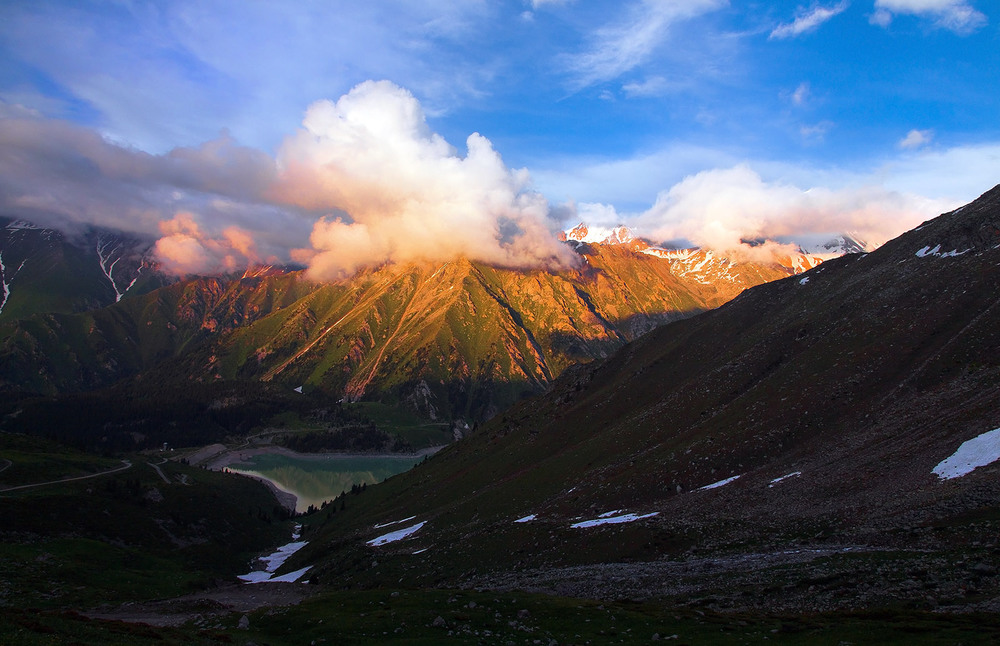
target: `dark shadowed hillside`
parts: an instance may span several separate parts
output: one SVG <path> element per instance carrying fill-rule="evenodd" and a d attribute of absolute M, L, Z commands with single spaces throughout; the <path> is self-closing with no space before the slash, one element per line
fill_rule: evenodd
<path fill-rule="evenodd" d="M 906 604 L 919 607 L 996 609 L 1000 592 L 997 578 L 1000 466 L 991 463 L 956 479 L 942 480 L 931 471 L 970 439 L 1000 426 L 1000 197 L 998 186 L 970 205 L 934 219 L 871 253 L 845 256 L 800 275 L 753 288 L 719 309 L 659 328 L 601 363 L 567 371 L 544 396 L 523 402 L 422 466 L 369 491 L 351 513 L 317 520 L 322 532 L 291 568 L 313 561 L 317 578 L 339 584 L 465 585 L 498 589 L 523 588 L 594 597 L 666 597 L 681 603 L 723 608 L 818 609 Z M 410 537 L 375 548 L 365 543 L 385 532 L 372 526 L 412 518 L 396 528 L 425 522 Z M 645 517 L 634 522 L 576 527 L 572 525 L 604 516 L 627 522 L 629 513 Z"/>

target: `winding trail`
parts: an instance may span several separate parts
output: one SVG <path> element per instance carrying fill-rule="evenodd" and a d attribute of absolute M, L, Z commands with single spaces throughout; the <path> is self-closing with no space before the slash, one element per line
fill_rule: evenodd
<path fill-rule="evenodd" d="M 89 479 L 108 475 L 126 470 L 132 467 L 132 463 L 128 460 L 122 459 L 123 466 L 98 473 L 83 476 L 73 477 L 45 482 L 14 486 L 0 489 L 0 493 L 4 493 L 19 490 L 76 481 Z"/>
<path fill-rule="evenodd" d="M 0 466 L 0 472 L 2 472 L 9 468 L 11 465 L 12 467 L 12 462 L 8 460 L 0 458 L 0 463 L 5 463 L 7 464 L 2 464 L 2 466 Z"/>
<path fill-rule="evenodd" d="M 160 464 L 154 464 L 147 461 L 147 465 L 154 469 L 163 481 L 167 484 L 172 484 L 170 479 L 166 476 L 160 468 L 160 465 L 164 464 L 168 461 L 165 459 Z"/>

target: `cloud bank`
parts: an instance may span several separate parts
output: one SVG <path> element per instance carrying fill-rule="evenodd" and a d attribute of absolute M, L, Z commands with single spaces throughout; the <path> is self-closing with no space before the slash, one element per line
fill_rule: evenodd
<path fill-rule="evenodd" d="M 533 186 L 527 171 L 508 168 L 489 140 L 475 132 L 467 138 L 463 155 L 429 127 L 420 103 L 406 90 L 386 81 L 367 81 L 335 101 L 320 101 L 309 107 L 299 131 L 286 138 L 276 157 L 240 145 L 226 134 L 204 144 L 153 155 L 110 142 L 87 128 L 39 117 L 11 105 L 0 118 L 0 213 L 70 230 L 96 224 L 157 237 L 155 249 L 166 270 L 182 275 L 238 271 L 251 263 L 303 262 L 314 280 L 335 280 L 372 265 L 425 261 L 438 262 L 463 257 L 501 266 L 566 268 L 577 258 L 552 235 L 552 230 L 584 220 L 598 227 L 624 223 L 656 241 L 679 240 L 718 250 L 746 250 L 745 240 L 854 232 L 876 245 L 931 217 L 960 205 L 953 199 L 926 199 L 919 194 L 954 197 L 956 176 L 970 199 L 995 181 L 1000 154 L 997 145 L 918 151 L 933 133 L 914 130 L 898 144 L 904 153 L 864 176 L 761 164 L 741 164 L 713 150 L 675 148 L 650 156 L 564 169 L 547 180 L 570 187 L 560 199 L 580 197 L 554 208 Z M 651 208 L 643 204 L 623 216 L 614 206 L 626 195 L 657 195 Z M 694 166 L 709 169 L 685 176 L 679 168 Z"/>
<path fill-rule="evenodd" d="M 449 260 L 461 256 L 498 265 L 518 267 L 569 267 L 576 257 L 552 236 L 548 200 L 531 188 L 528 171 L 508 169 L 488 139 L 476 133 L 468 136 L 464 157 L 428 127 L 421 105 L 409 92 L 387 81 L 362 83 L 337 101 L 318 101 L 309 108 L 299 132 L 287 138 L 275 159 L 260 151 L 240 146 L 227 135 L 194 148 L 177 148 L 158 156 L 113 144 L 91 130 L 60 121 L 26 117 L 22 111 L 8 110 L 15 118 L 0 118 L 0 211 L 68 231 L 94 224 L 158 237 L 155 250 L 165 269 L 178 274 L 219 273 L 259 262 L 305 261 L 311 278 L 328 281 L 382 263 Z"/>
<path fill-rule="evenodd" d="M 635 220 L 642 231 L 658 240 L 687 240 L 698 246 L 720 250 L 746 252 L 750 249 L 743 241 L 765 239 L 775 240 L 803 234 L 856 233 L 868 242 L 878 245 L 927 219 L 956 206 L 949 201 L 928 199 L 885 189 L 879 186 L 856 187 L 837 190 L 823 188 L 801 189 L 791 184 L 765 181 L 746 164 L 731 168 L 706 171 L 688 177 L 668 190 L 661 192 L 651 208 Z"/>

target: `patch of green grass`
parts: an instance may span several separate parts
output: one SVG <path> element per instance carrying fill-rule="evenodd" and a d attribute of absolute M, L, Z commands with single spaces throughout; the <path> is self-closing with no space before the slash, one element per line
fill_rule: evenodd
<path fill-rule="evenodd" d="M 103 603 L 117 604 L 125 600 L 136 600 L 181 595 L 207 586 L 212 579 L 203 572 L 180 568 L 176 559 L 150 553 L 140 548 L 112 545 L 99 540 L 80 538 L 57 538 L 26 541 L 22 543 L 8 542 L 0 543 L 0 577 L 5 583 L 0 586 L 0 605 L 23 607 L 89 607 Z"/>
<path fill-rule="evenodd" d="M 320 430 L 327 427 L 315 419 L 305 419 L 300 411 L 290 410 L 286 410 L 275 415 L 268 420 L 267 427 L 275 427 L 284 431 L 291 432 Z"/>
<path fill-rule="evenodd" d="M 0 432 L 0 488 L 92 474 L 121 466 L 121 461 L 71 450 L 53 442 L 37 437 Z"/>
<path fill-rule="evenodd" d="M 379 429 L 398 436 L 417 450 L 432 446 L 437 446 L 453 442 L 453 435 L 449 424 L 445 422 L 435 422 L 421 417 L 400 407 L 378 402 L 358 402 L 345 405 L 346 410 L 357 410 L 374 422 Z"/>

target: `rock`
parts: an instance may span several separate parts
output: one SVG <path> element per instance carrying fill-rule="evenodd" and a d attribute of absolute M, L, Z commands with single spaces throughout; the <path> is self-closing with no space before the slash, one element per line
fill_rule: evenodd
<path fill-rule="evenodd" d="M 518 619 L 525 619 L 531 616 L 531 613 L 526 609 L 522 609 L 518 611 Z"/>
<path fill-rule="evenodd" d="M 437 627 L 444 628 L 446 625 L 444 618 L 438 615 L 433 621 L 431 625 L 433 627 Z"/>
<path fill-rule="evenodd" d="M 249 617 L 247 615 L 243 615 L 240 619 L 238 623 L 238 629 L 245 630 L 249 629 L 250 623 Z"/>
<path fill-rule="evenodd" d="M 969 568 L 972 573 L 981 576 L 992 576 L 997 574 L 996 568 L 986 563 L 979 562 L 973 565 Z"/>

